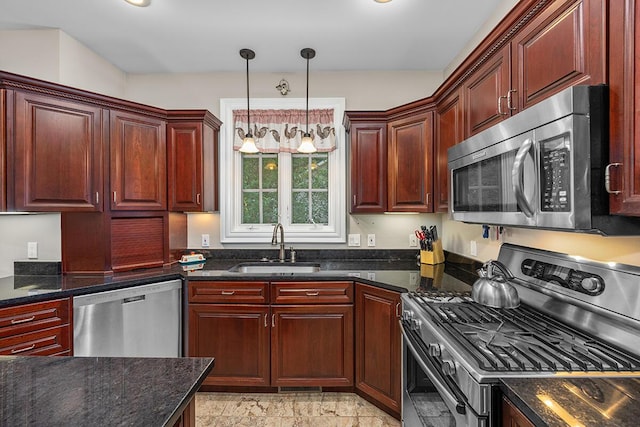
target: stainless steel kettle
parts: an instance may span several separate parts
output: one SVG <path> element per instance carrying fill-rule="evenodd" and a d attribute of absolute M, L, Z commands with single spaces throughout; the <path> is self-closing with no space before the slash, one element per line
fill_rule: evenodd
<path fill-rule="evenodd" d="M 515 308 L 519 306 L 520 302 L 517 290 L 510 282 L 514 277 L 507 267 L 497 260 L 488 260 L 478 272 L 479 277 L 475 282 L 472 288 L 472 299 L 477 302 L 484 305 L 496 308 Z M 493 274 L 496 267 L 502 274 Z"/>

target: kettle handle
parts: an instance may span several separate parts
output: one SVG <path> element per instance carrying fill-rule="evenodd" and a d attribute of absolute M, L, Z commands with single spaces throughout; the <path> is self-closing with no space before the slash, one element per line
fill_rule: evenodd
<path fill-rule="evenodd" d="M 485 265 L 487 268 L 487 277 L 489 278 L 493 277 L 493 269 L 496 268 L 501 272 L 503 277 L 507 280 L 515 279 L 513 275 L 507 267 L 501 262 L 497 260 L 489 260 Z"/>

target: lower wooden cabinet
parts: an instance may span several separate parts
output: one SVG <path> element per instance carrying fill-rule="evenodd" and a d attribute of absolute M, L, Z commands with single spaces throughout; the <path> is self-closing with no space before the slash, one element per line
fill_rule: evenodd
<path fill-rule="evenodd" d="M 534 424 L 521 412 L 514 405 L 510 400 L 503 396 L 502 405 L 502 427 L 534 427 Z"/>
<path fill-rule="evenodd" d="M 318 386 L 349 387 L 354 385 L 354 373 L 353 282 L 259 282 L 189 281 L 188 286 L 188 356 L 215 358 L 215 366 L 203 384 L 209 386 L 272 386 L 307 387 Z M 291 302 L 287 304 L 276 303 L 283 300 Z"/>
<path fill-rule="evenodd" d="M 270 386 L 270 328 L 269 307 L 265 305 L 237 304 L 189 304 L 189 356 L 215 357 L 215 366 L 203 384 L 208 385 Z"/>
<path fill-rule="evenodd" d="M 355 385 L 357 389 L 398 415 L 401 409 L 401 333 L 399 325 L 400 299 L 399 293 L 372 286 L 356 283 L 356 311 L 355 328 L 356 332 L 355 355 Z"/>
<path fill-rule="evenodd" d="M 71 355 L 72 344 L 71 311 L 71 300 L 67 298 L 28 304 L 0 309 L 0 355 Z"/>
<path fill-rule="evenodd" d="M 294 306 L 272 306 L 271 383 L 275 386 L 353 386 L 353 305 L 296 305 Z"/>

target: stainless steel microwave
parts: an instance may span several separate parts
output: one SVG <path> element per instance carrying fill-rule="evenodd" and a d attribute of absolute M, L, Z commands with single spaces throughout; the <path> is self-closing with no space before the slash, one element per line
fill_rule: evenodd
<path fill-rule="evenodd" d="M 454 220 L 472 223 L 578 231 L 617 235 L 640 234 L 640 219 L 608 215 L 608 194 L 605 187 L 605 175 L 608 158 L 608 93 L 606 85 L 592 86 L 574 86 L 564 90 L 450 148 L 448 152 L 448 164 L 450 175 L 450 214 Z"/>

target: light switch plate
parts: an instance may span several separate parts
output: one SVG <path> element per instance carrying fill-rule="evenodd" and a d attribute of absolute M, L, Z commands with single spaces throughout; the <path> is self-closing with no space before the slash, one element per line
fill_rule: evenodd
<path fill-rule="evenodd" d="M 360 246 L 360 234 L 349 234 L 348 237 L 348 246 L 356 247 Z"/>
<path fill-rule="evenodd" d="M 38 257 L 38 243 L 36 242 L 28 242 L 27 247 L 27 257 L 30 259 L 37 259 Z"/>

